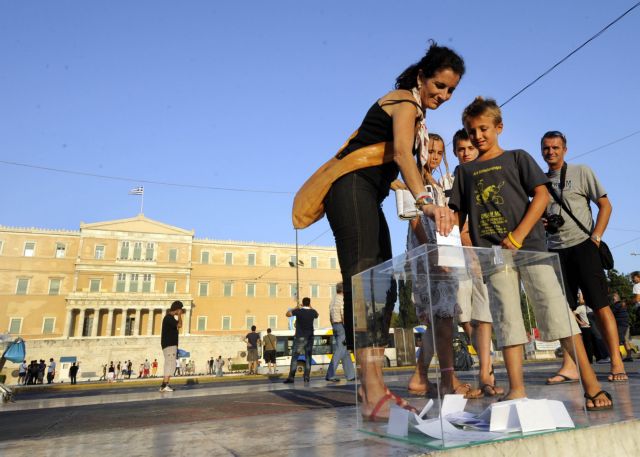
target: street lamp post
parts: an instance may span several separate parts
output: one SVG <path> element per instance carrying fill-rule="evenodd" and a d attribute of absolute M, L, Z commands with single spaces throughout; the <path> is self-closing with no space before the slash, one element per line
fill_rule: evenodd
<path fill-rule="evenodd" d="M 299 229 L 295 229 L 295 238 L 296 242 L 295 251 L 296 252 L 295 257 L 295 263 L 291 261 L 289 263 L 289 267 L 295 267 L 296 271 L 296 303 L 299 307 L 300 303 L 299 292 L 299 267 L 304 265 L 303 261 L 299 259 L 298 230 Z"/>

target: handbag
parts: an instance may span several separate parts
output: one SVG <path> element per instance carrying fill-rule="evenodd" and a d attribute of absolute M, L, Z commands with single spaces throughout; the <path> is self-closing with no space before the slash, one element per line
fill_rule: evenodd
<path fill-rule="evenodd" d="M 607 244 L 601 240 L 598 247 L 601 264 L 603 269 L 610 270 L 614 268 L 614 258 Z M 575 217 L 566 204 L 563 199 L 560 198 L 550 184 L 547 185 L 550 193 L 556 202 L 560 204 L 563 210 L 571 217 L 578 227 L 590 237 L 591 237 L 591 232 Z M 566 162 L 563 166 L 563 172 L 561 172 L 561 180 L 560 185 L 562 189 L 564 186 L 564 178 L 566 171 Z"/>
<path fill-rule="evenodd" d="M 382 142 L 360 148 L 346 155 L 342 155 L 343 151 L 359 131 L 355 131 L 340 149 L 337 154 L 324 164 L 307 180 L 296 194 L 293 204 L 292 215 L 294 229 L 304 229 L 322 218 L 324 214 L 324 200 L 332 184 L 341 177 L 353 171 L 390 162 L 393 160 L 393 144 L 389 142 Z"/>

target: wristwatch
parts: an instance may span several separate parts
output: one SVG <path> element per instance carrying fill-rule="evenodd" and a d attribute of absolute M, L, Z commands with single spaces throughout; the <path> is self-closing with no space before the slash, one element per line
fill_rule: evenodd
<path fill-rule="evenodd" d="M 601 236 L 597 235 L 592 235 L 591 238 L 595 241 L 599 243 L 601 242 Z"/>

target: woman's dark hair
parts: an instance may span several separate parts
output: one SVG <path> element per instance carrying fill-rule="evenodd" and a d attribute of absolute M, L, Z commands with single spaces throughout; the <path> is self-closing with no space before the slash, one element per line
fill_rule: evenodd
<path fill-rule="evenodd" d="M 434 41 L 430 40 L 430 46 L 425 56 L 418 62 L 410 66 L 401 73 L 396 79 L 395 88 L 410 90 L 417 86 L 417 77 L 420 70 L 425 78 L 431 78 L 437 71 L 448 68 L 461 77 L 465 74 L 465 67 L 463 59 L 451 49 L 446 47 L 440 46 Z"/>

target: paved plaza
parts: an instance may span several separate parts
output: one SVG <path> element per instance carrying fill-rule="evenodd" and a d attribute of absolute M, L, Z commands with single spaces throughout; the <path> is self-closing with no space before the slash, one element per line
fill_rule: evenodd
<path fill-rule="evenodd" d="M 421 445 L 383 437 L 358 430 L 355 423 L 355 383 L 328 383 L 321 377 L 315 377 L 307 387 L 298 379 L 293 387 L 281 383 L 281 378 L 258 377 L 229 377 L 220 382 L 209 382 L 204 378 L 177 378 L 175 393 L 160 393 L 156 384 L 145 382 L 123 382 L 114 386 L 92 384 L 72 386 L 37 387 L 17 394 L 17 401 L 0 406 L 0 456 L 94 455 L 161 456 L 167 455 L 250 456 L 257 454 L 269 456 L 397 456 L 424 455 L 435 452 Z M 615 411 L 592 413 L 589 418 L 588 428 L 466 449 L 447 451 L 444 455 L 506 455 L 514 452 L 514 446 L 535 456 L 544 450 L 562 456 L 561 446 L 573 446 L 574 452 L 584 445 L 598 451 L 598 456 L 615 455 L 637 455 L 640 411 L 640 376 L 635 363 L 629 364 L 630 383 L 603 384 L 614 395 Z M 558 364 L 532 365 L 527 374 L 531 387 L 530 397 L 564 398 L 570 409 L 581 404 L 578 384 L 543 388 L 543 380 Z M 389 378 L 401 385 L 406 382 L 408 372 L 399 371 Z M 474 409 L 484 408 L 491 400 L 475 400 Z M 504 370 L 497 369 L 499 381 L 504 385 Z M 599 377 L 604 378 L 606 370 L 602 365 Z"/>

